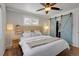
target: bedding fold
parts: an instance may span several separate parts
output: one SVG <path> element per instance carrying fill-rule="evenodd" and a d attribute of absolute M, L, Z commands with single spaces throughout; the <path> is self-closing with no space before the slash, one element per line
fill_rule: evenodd
<path fill-rule="evenodd" d="M 53 42 L 58 40 L 60 39 L 55 39 L 54 41 L 51 37 L 50 39 L 44 39 L 33 41 L 27 42 L 27 44 L 28 44 L 30 48 L 32 48 L 43 45 Z"/>

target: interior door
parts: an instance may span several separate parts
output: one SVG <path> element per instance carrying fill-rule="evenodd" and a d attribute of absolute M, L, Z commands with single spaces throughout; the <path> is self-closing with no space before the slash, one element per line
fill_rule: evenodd
<path fill-rule="evenodd" d="M 1 7 L 0 9 L 0 56 L 2 56 L 3 55 L 5 50 L 4 39 L 3 27 L 4 23 L 3 25 L 2 13 L 3 13 Z"/>
<path fill-rule="evenodd" d="M 1 11 L 1 7 L 0 10 L 0 55 L 2 55 L 3 47 L 3 37 L 2 26 L 2 20 Z"/>

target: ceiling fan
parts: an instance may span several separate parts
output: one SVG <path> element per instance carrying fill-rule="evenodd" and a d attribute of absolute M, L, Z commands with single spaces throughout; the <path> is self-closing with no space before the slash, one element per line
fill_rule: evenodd
<path fill-rule="evenodd" d="M 38 11 L 45 10 L 45 12 L 47 15 L 49 11 L 52 10 L 63 10 L 59 8 L 54 6 L 56 3 L 39 3 L 45 7 L 37 10 Z"/>

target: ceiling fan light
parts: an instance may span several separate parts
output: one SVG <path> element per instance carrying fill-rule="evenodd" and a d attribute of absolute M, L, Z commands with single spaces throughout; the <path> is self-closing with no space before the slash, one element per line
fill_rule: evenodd
<path fill-rule="evenodd" d="M 50 7 L 46 7 L 45 10 L 46 11 L 50 11 L 52 9 Z"/>

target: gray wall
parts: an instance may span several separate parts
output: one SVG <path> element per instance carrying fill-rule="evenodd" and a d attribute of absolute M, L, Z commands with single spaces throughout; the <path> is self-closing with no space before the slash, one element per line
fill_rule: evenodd
<path fill-rule="evenodd" d="M 40 17 L 38 14 L 38 16 L 34 14 L 35 15 L 31 14 L 33 15 L 29 14 L 26 13 L 26 14 L 15 12 L 15 11 L 7 10 L 7 23 L 11 23 L 15 25 L 18 24 L 23 25 L 24 19 L 24 17 L 28 17 L 32 19 L 39 19 L 40 26 L 41 25 L 49 21 L 48 20 L 47 18 Z"/>

